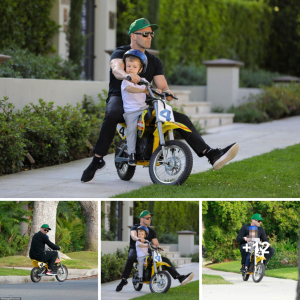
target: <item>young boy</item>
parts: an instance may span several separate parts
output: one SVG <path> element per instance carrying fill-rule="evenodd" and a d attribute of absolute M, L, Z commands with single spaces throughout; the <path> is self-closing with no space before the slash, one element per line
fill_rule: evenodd
<path fill-rule="evenodd" d="M 144 261 L 148 254 L 148 250 L 149 246 L 147 243 L 143 243 L 139 241 L 136 241 L 136 249 L 138 265 L 139 277 L 139 282 L 142 283 L 143 283 L 143 265 Z M 138 238 L 141 239 L 146 239 L 147 236 L 149 231 L 148 232 L 148 228 L 145 226 L 139 226 L 138 229 Z"/>
<path fill-rule="evenodd" d="M 248 246 L 250 246 L 250 249 L 245 262 L 245 270 L 246 274 L 248 272 L 248 268 L 250 263 L 250 257 L 253 250 L 254 252 L 254 245 L 257 241 L 259 244 L 260 240 L 258 237 L 258 227 L 254 226 L 250 226 L 249 229 L 249 233 Z"/>
<path fill-rule="evenodd" d="M 122 81 L 121 89 L 124 111 L 123 117 L 124 117 L 127 127 L 127 138 L 126 136 L 128 153 L 129 155 L 128 164 L 132 166 L 136 166 L 136 150 L 137 128 L 137 122 L 139 117 L 142 113 L 148 106 L 145 101 L 146 101 L 146 94 L 148 94 L 148 91 L 145 85 L 135 85 L 126 79 Z M 138 50 L 132 49 L 124 53 L 123 60 L 125 64 L 125 69 L 126 73 L 131 74 L 141 74 L 146 71 L 148 62 L 147 57 L 144 53 Z M 141 77 L 144 81 L 148 82 L 146 79 Z M 157 89 L 160 94 L 161 90 Z"/>

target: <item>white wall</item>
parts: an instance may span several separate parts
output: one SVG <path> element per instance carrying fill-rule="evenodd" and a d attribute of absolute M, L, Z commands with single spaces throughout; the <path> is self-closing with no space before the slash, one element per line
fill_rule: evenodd
<path fill-rule="evenodd" d="M 123 201 L 123 205 L 122 222 L 122 241 L 126 241 L 129 245 L 130 237 L 130 228 L 127 226 L 132 226 L 133 224 L 133 201 Z M 130 215 L 130 208 L 132 208 L 132 215 Z"/>
<path fill-rule="evenodd" d="M 97 95 L 102 92 L 102 89 L 108 90 L 108 82 L 90 81 L 55 80 L 33 79 L 2 78 L 1 78 L 0 79 L 0 97 L 2 100 L 4 96 L 9 96 L 9 102 L 13 103 L 17 109 L 22 109 L 23 107 L 31 102 L 37 105 L 40 98 L 47 102 L 53 101 L 58 106 L 63 106 L 67 104 L 75 105 L 79 102 L 81 103 L 85 94 L 89 96 L 92 96 L 95 101 L 97 100 Z"/>
<path fill-rule="evenodd" d="M 122 241 L 101 241 L 101 252 L 104 254 L 112 253 L 117 251 L 118 248 L 122 250 L 127 246 L 129 246 L 129 242 L 127 240 L 126 242 Z"/>
<path fill-rule="evenodd" d="M 238 98 L 237 105 L 235 106 L 239 106 L 243 104 L 248 102 L 248 98 L 251 94 L 256 95 L 262 92 L 262 90 L 258 88 L 239 88 L 238 93 Z"/>
<path fill-rule="evenodd" d="M 202 86 L 180 85 L 169 85 L 169 87 L 171 91 L 176 90 L 188 90 L 191 92 L 189 98 L 190 98 L 189 101 L 201 102 L 205 102 L 207 101 L 207 97 L 206 92 L 207 92 L 207 88 L 206 86 Z"/>

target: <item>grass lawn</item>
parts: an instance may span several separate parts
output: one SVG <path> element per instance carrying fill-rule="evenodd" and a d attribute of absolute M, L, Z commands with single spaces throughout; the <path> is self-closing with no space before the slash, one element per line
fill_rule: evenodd
<path fill-rule="evenodd" d="M 10 269 L 12 268 L 0 268 L 0 276 L 25 276 L 30 275 L 30 270 Z"/>
<path fill-rule="evenodd" d="M 73 259 L 74 260 L 69 260 L 63 261 L 63 265 L 64 263 L 68 268 L 81 269 L 90 269 L 97 268 L 98 266 L 98 252 L 83 251 L 81 252 L 66 253 L 69 257 Z M 33 267 L 32 263 L 30 258 L 16 255 L 17 256 L 13 256 L 5 257 L 0 258 L 0 266 L 9 267 Z"/>
<path fill-rule="evenodd" d="M 140 299 L 144 300 L 150 299 L 148 300 L 155 298 L 155 300 L 157 299 L 172 300 L 199 300 L 199 280 L 191 282 L 184 286 L 177 286 L 179 287 L 170 288 L 168 292 L 164 294 L 155 294 L 151 293 L 140 297 L 132 298 L 135 299 Z M 150 288 L 146 284 L 143 288 L 148 287 L 146 288 Z"/>
<path fill-rule="evenodd" d="M 217 275 L 211 275 L 203 274 L 202 277 L 202 284 L 207 284 L 205 285 L 214 284 L 233 284 L 227 281 L 222 277 Z"/>
<path fill-rule="evenodd" d="M 150 185 L 127 193 L 119 194 L 111 198 L 208 198 L 253 198 L 300 198 L 300 143 L 283 149 L 277 149 L 265 154 L 240 161 L 231 163 L 225 166 L 219 171 L 210 170 L 205 172 L 191 175 L 187 181 L 181 186 Z"/>
<path fill-rule="evenodd" d="M 271 277 L 287 279 L 298 280 L 298 267 L 294 267 L 290 268 L 285 268 L 270 270 L 266 270 L 266 274 L 264 275 Z M 238 273 L 241 274 L 241 272 L 239 272 L 240 267 L 241 269 L 241 265 L 240 261 L 234 261 L 232 262 L 220 263 L 207 266 L 211 269 L 222 271 Z"/>

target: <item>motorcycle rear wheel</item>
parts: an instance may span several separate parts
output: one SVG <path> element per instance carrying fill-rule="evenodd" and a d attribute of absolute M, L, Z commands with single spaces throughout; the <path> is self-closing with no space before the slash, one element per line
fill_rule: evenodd
<path fill-rule="evenodd" d="M 138 283 L 134 284 L 133 282 L 133 286 L 136 291 L 140 291 L 142 289 L 143 285 L 143 284 Z M 139 278 L 139 272 L 137 272 L 139 271 L 135 272 L 133 276 L 133 280 Z"/>
<path fill-rule="evenodd" d="M 63 282 L 67 279 L 68 275 L 68 270 L 66 266 L 64 265 L 63 264 L 61 269 L 61 267 L 58 267 L 57 271 L 57 275 L 55 276 L 56 278 L 59 282 Z M 64 272 L 63 274 L 62 272 L 62 267 Z"/>
<path fill-rule="evenodd" d="M 149 286 L 152 293 L 166 293 L 169 289 L 171 285 L 171 278 L 169 274 L 165 271 L 159 271 L 158 273 L 153 275 L 150 280 Z"/>
<path fill-rule="evenodd" d="M 136 166 L 131 166 L 127 164 L 129 163 L 122 163 L 121 167 L 120 167 L 119 163 L 115 163 L 118 175 L 121 180 L 128 181 L 133 177 L 135 172 Z M 116 157 L 122 148 L 126 143 L 126 141 L 125 140 L 121 140 L 118 144 L 116 149 L 115 156 Z M 128 158 L 128 155 L 127 150 L 125 150 L 121 157 L 125 157 Z"/>
<path fill-rule="evenodd" d="M 36 283 L 40 282 L 41 278 L 42 277 L 38 275 L 42 273 L 42 270 L 38 267 L 34 267 L 31 271 L 31 272 L 30 276 L 32 281 L 35 283 Z"/>
<path fill-rule="evenodd" d="M 167 185 L 182 185 L 188 178 L 192 170 L 193 164 L 193 159 L 191 151 L 189 147 L 184 143 L 180 141 L 171 140 L 166 142 L 165 148 L 167 159 L 167 165 L 163 164 L 163 156 L 162 147 L 160 146 L 155 150 L 151 157 L 150 162 L 149 170 L 151 179 L 153 183 Z"/>
<path fill-rule="evenodd" d="M 256 273 L 254 270 L 252 276 L 254 282 L 256 283 L 260 282 L 263 278 L 265 274 L 265 267 L 263 263 L 261 262 L 260 261 L 257 265 L 256 269 Z"/>

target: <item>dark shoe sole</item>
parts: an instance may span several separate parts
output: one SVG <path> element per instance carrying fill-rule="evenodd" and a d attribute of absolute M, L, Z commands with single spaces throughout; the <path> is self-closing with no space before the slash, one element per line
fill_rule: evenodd
<path fill-rule="evenodd" d="M 185 279 L 181 284 L 183 287 L 185 285 L 193 279 L 194 275 L 194 273 L 191 273 L 190 276 Z"/>
<path fill-rule="evenodd" d="M 132 166 L 136 166 L 136 163 L 129 163 L 128 161 L 128 165 Z"/>
<path fill-rule="evenodd" d="M 237 143 L 234 145 L 222 156 L 214 163 L 213 168 L 214 170 L 218 170 L 222 168 L 225 164 L 234 158 L 237 154 L 239 150 L 239 144 Z"/>
<path fill-rule="evenodd" d="M 104 166 L 96 171 L 93 178 L 89 181 L 80 181 L 83 183 L 90 183 L 94 181 L 97 171 L 98 172 L 105 168 L 106 164 L 105 162 Z"/>

